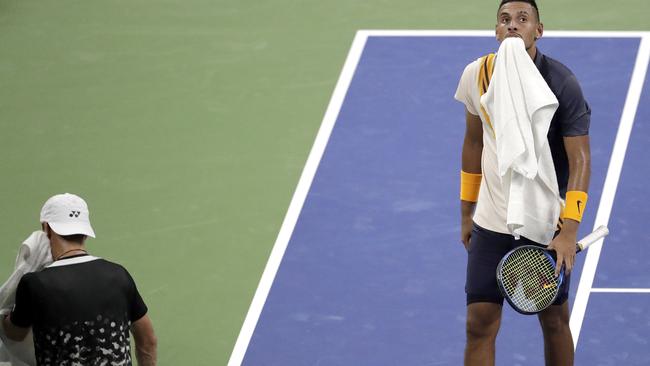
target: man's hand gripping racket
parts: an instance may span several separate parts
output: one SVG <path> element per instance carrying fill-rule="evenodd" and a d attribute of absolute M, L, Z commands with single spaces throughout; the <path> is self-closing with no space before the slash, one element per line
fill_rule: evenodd
<path fill-rule="evenodd" d="M 549 250 L 536 246 L 529 245 L 516 248 L 505 255 L 501 260 L 497 268 L 497 282 L 504 297 L 515 310 L 523 314 L 534 314 L 542 311 L 552 304 L 558 295 L 559 289 L 564 279 L 564 269 L 560 272 L 559 276 L 555 276 L 556 268 L 556 262 Z M 594 231 L 576 243 L 576 253 L 580 252 L 609 234 L 607 227 L 601 226 Z"/>

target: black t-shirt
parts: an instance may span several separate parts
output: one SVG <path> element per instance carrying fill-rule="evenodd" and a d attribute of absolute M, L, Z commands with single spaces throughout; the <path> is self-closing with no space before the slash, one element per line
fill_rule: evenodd
<path fill-rule="evenodd" d="M 139 319 L 147 313 L 147 308 L 142 299 L 131 276 L 126 269 L 119 265 L 99 258 L 84 255 L 65 258 L 55 262 L 41 271 L 27 274 L 22 277 L 17 288 L 15 306 L 10 319 L 17 326 L 33 328 L 36 361 L 39 366 L 48 365 L 131 365 L 130 341 L 129 332 L 131 323 Z"/>
<path fill-rule="evenodd" d="M 534 61 L 541 74 L 559 101 L 559 105 L 549 127 L 548 138 L 556 173 L 561 197 L 565 197 L 569 176 L 569 170 L 568 159 L 563 139 L 565 137 L 588 135 L 590 124 L 591 110 L 583 95 L 581 88 L 574 74 L 564 65 L 558 61 L 541 53 L 538 48 Z"/>

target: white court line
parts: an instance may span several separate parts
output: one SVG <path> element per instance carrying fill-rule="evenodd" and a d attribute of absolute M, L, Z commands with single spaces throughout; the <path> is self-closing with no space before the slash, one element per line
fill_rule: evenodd
<path fill-rule="evenodd" d="M 275 243 L 261 278 L 227 366 L 238 366 L 242 363 L 251 339 L 295 226 L 328 141 L 365 45 L 368 36 L 399 37 L 418 37 L 423 36 L 439 37 L 446 36 L 469 37 L 494 37 L 494 30 L 359 30 L 356 34 L 350 50 L 313 146 Z M 628 38 L 650 37 L 650 32 L 631 32 L 625 31 L 617 32 L 581 31 L 546 31 L 544 36 L 555 37 L 569 37 Z"/>
<path fill-rule="evenodd" d="M 591 291 L 593 293 L 650 293 L 650 288 L 592 288 Z"/>
<path fill-rule="evenodd" d="M 609 220 L 625 156 L 630 136 L 642 91 L 650 59 L 650 36 L 645 35 L 641 40 L 631 80 L 612 153 L 594 225 L 594 229 L 601 225 L 607 225 Z M 577 346 L 579 337 L 589 297 L 592 287 L 602 247 L 603 239 L 589 247 L 582 272 L 576 297 L 573 306 L 570 319 L 570 328 L 573 336 L 574 350 Z"/>
<path fill-rule="evenodd" d="M 394 37 L 495 37 L 495 30 L 361 30 L 357 32 L 367 36 Z M 650 35 L 650 31 L 545 31 L 543 36 L 548 37 L 573 38 L 641 38 Z"/>
<path fill-rule="evenodd" d="M 315 175 L 317 169 L 324 152 L 355 71 L 368 38 L 358 33 L 355 37 L 321 125 L 315 141 L 307 161 L 272 251 L 255 294 L 227 366 L 239 366 L 243 361 L 247 349 L 283 257 Z"/>

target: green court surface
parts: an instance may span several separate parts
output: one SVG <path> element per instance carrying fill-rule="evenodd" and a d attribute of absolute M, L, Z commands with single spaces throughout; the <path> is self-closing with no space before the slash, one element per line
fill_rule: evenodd
<path fill-rule="evenodd" d="M 498 1 L 288 1 L 146 1 L 0 0 L 0 203 L 0 281 L 10 274 L 19 243 L 38 227 L 38 213 L 43 202 L 52 194 L 71 191 L 87 198 L 98 238 L 89 242 L 92 253 L 122 263 L 131 271 L 148 306 L 159 337 L 160 365 L 226 365 L 353 38 L 357 29 L 492 29 Z M 541 15 L 547 30 L 650 30 L 650 1 L 628 0 L 613 7 L 609 1 L 539 0 Z"/>

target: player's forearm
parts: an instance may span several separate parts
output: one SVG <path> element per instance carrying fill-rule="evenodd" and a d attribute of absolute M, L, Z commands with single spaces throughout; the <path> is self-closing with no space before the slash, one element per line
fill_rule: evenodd
<path fill-rule="evenodd" d="M 466 110 L 466 127 L 464 139 L 462 147 L 461 168 L 463 172 L 476 175 L 482 173 L 481 162 L 483 147 L 483 138 L 482 123 L 479 117 Z M 472 194 L 465 195 L 463 191 L 463 176 L 461 175 L 461 203 L 461 217 L 462 223 L 468 225 L 471 221 L 476 203 L 476 192 L 478 192 L 478 187 L 475 182 L 471 182 L 469 187 Z M 476 176 L 475 181 L 481 181 Z"/>
<path fill-rule="evenodd" d="M 578 191 L 587 192 L 589 187 L 591 171 L 591 162 L 589 136 L 585 135 L 586 136 L 565 137 L 564 140 L 569 166 L 569 172 L 568 191 Z"/>
<path fill-rule="evenodd" d="M 576 191 L 587 192 L 588 190 L 591 170 L 590 169 L 590 165 L 588 160 L 578 160 L 573 162 L 572 167 L 570 170 L 569 183 L 566 191 Z M 578 229 L 580 222 L 570 218 L 565 218 L 562 228 L 562 232 L 573 237 L 577 236 Z"/>
<path fill-rule="evenodd" d="M 481 174 L 481 167 L 482 143 L 472 142 L 466 137 L 462 152 L 462 164 L 461 168 L 464 173 Z M 476 203 L 471 201 L 461 200 L 461 218 L 464 220 L 471 220 Z"/>
<path fill-rule="evenodd" d="M 587 193 L 589 187 L 591 171 L 591 160 L 590 155 L 589 136 L 585 136 L 569 137 L 564 139 L 569 165 L 569 178 L 567 191 L 577 191 Z M 571 218 L 565 218 L 562 229 L 563 235 L 570 235 L 573 239 L 577 236 L 579 221 Z M 582 208 L 584 211 L 586 201 Z"/>
<path fill-rule="evenodd" d="M 2 324 L 4 331 L 5 335 L 11 340 L 16 341 L 23 341 L 26 337 L 29 332 L 29 328 L 23 328 L 15 326 L 12 322 L 9 315 L 2 315 Z"/>
<path fill-rule="evenodd" d="M 461 168 L 464 172 L 477 174 L 481 174 L 481 159 L 483 146 L 482 142 L 473 141 L 466 137 L 464 143 L 463 142 L 462 155 Z"/>
<path fill-rule="evenodd" d="M 144 315 L 131 325 L 131 331 L 134 337 L 136 348 L 136 357 L 140 366 L 155 366 L 157 362 L 157 347 L 158 341 L 154 331 L 152 322 L 148 315 Z"/>
<path fill-rule="evenodd" d="M 136 347 L 136 357 L 139 366 L 155 366 L 157 363 L 157 351 L 155 346 L 151 347 Z"/>
<path fill-rule="evenodd" d="M 138 323 L 137 321 L 134 325 L 138 326 L 137 331 L 134 333 L 136 349 L 136 356 L 139 366 L 155 366 L 157 363 L 157 346 L 158 342 L 150 322 L 147 316 L 143 325 L 143 322 Z"/>
<path fill-rule="evenodd" d="M 482 142 L 473 141 L 466 136 L 462 152 L 462 164 L 461 168 L 464 173 L 481 174 L 481 163 L 482 149 L 483 147 Z M 471 219 L 476 203 L 471 201 L 461 200 L 461 218 L 466 219 Z"/>
<path fill-rule="evenodd" d="M 476 204 L 475 202 L 472 202 L 461 200 L 461 219 L 464 220 L 471 220 L 473 215 Z"/>
<path fill-rule="evenodd" d="M 483 136 L 482 123 L 479 117 L 470 113 L 469 111 L 466 111 L 466 127 L 462 150 L 462 159 L 461 166 L 462 170 L 468 173 L 481 174 L 481 161 L 483 146 Z"/>
<path fill-rule="evenodd" d="M 588 192 L 590 180 L 591 171 L 590 160 L 588 156 L 584 156 L 582 157 L 577 157 L 573 159 L 569 160 L 569 179 L 567 189 L 569 191 L 577 191 Z"/>

